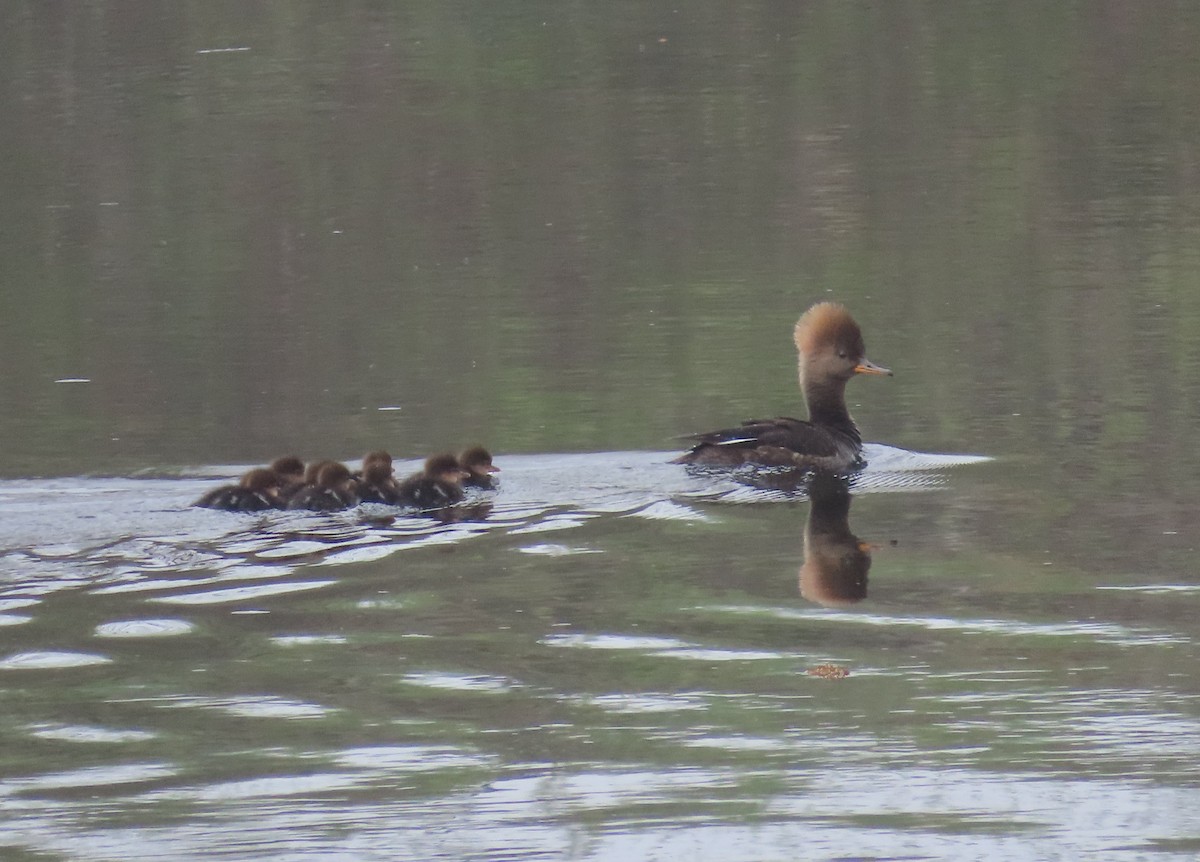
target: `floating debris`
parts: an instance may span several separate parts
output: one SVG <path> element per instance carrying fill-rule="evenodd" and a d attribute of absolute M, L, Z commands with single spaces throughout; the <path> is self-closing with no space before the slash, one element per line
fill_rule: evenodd
<path fill-rule="evenodd" d="M 844 667 L 832 664 L 822 664 L 810 668 L 806 671 L 807 675 L 829 680 L 838 680 L 846 678 L 849 674 L 849 670 Z"/>

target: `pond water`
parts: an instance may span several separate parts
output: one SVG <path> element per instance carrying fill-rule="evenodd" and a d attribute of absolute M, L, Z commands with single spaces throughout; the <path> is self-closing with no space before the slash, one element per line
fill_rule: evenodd
<path fill-rule="evenodd" d="M 14 3 L 0 11 L 0 345 L 0 855 L 7 859 L 696 860 L 875 859 L 1192 860 L 1200 850 L 1200 523 L 1200 10 L 1160 4 L 747 3 L 703 10 L 654 3 L 556 4 Z M 789 330 L 805 307 L 827 297 L 843 301 L 863 325 L 869 356 L 897 374 L 849 384 L 870 464 L 851 484 L 795 493 L 671 465 L 683 434 L 801 410 Z M 501 487 L 438 519 L 371 506 L 336 514 L 231 514 L 190 508 L 203 491 L 281 453 L 352 459 L 383 446 L 409 471 L 429 452 L 477 443 L 496 451 Z"/>

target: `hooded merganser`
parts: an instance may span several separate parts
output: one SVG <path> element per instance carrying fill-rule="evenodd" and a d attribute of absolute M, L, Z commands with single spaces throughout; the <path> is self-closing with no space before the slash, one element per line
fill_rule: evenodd
<path fill-rule="evenodd" d="M 496 480 L 493 474 L 500 472 L 500 468 L 493 465 L 493 459 L 491 453 L 485 448 L 481 446 L 476 446 L 464 450 L 459 457 L 458 461 L 462 468 L 467 471 L 467 476 L 463 482 L 464 486 L 493 491 L 496 487 Z"/>
<path fill-rule="evenodd" d="M 330 461 L 321 465 L 317 472 L 315 483 L 305 486 L 292 496 L 286 507 L 291 510 L 336 511 L 358 505 L 359 499 L 353 478 L 348 468 L 343 463 Z"/>
<path fill-rule="evenodd" d="M 462 486 L 462 480 L 469 474 L 461 466 L 453 454 L 445 453 L 431 456 L 426 461 L 423 470 L 406 478 L 398 487 L 397 497 L 400 504 L 426 509 L 435 509 L 456 503 L 464 499 L 465 495 Z"/>
<path fill-rule="evenodd" d="M 397 504 L 399 485 L 394 476 L 393 460 L 388 452 L 380 450 L 368 453 L 363 458 L 361 472 L 357 475 L 359 494 L 362 502 Z"/>
<path fill-rule="evenodd" d="M 777 467 L 819 468 L 838 472 L 863 466 L 861 436 L 846 407 L 844 393 L 846 383 L 856 374 L 892 375 L 891 371 L 867 361 L 861 331 L 844 306 L 826 301 L 813 306 L 801 316 L 794 329 L 794 341 L 799 353 L 799 382 L 809 410 L 809 421 L 787 417 L 745 421 L 740 427 L 691 436 L 698 443 L 672 463 L 727 467 L 748 464 Z"/>
<path fill-rule="evenodd" d="M 257 468 L 244 474 L 237 484 L 223 486 L 206 493 L 192 505 L 198 507 L 243 512 L 257 512 L 281 507 L 281 501 L 279 497 L 280 478 L 273 470 L 262 468 Z"/>

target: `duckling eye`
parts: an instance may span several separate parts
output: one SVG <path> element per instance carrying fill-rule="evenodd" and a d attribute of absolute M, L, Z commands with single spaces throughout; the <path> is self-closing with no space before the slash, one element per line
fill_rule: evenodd
<path fill-rule="evenodd" d="M 848 358 L 848 352 L 842 349 L 839 349 L 837 354 L 839 358 L 844 359 Z"/>

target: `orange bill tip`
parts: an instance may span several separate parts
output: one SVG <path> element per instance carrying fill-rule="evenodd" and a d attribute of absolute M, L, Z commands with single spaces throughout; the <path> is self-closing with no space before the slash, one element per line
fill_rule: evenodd
<path fill-rule="evenodd" d="M 858 374 L 867 374 L 889 376 L 893 376 L 893 371 L 873 363 L 864 357 L 854 369 L 854 372 Z"/>

